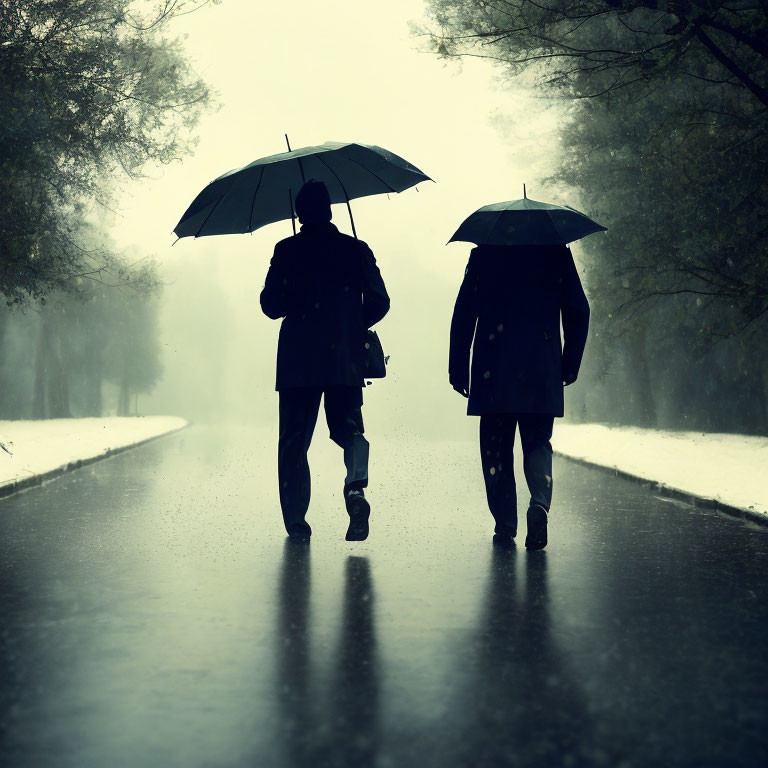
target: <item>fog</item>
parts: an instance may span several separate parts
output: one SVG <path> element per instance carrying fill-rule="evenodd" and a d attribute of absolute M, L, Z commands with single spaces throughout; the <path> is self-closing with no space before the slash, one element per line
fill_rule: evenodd
<path fill-rule="evenodd" d="M 33 183 L 34 206 L 18 184 L 3 208 L 3 227 L 20 235 L 4 238 L 0 332 L 0 418 L 24 418 L 173 413 L 198 421 L 274 421 L 278 403 L 273 386 L 278 324 L 261 315 L 258 300 L 275 243 L 291 233 L 290 221 L 279 222 L 250 234 L 174 241 L 173 228 L 198 192 L 222 173 L 284 150 L 286 133 L 294 148 L 336 140 L 380 145 L 404 157 L 434 179 L 402 193 L 352 200 L 358 235 L 374 250 L 392 299 L 392 310 L 377 329 L 390 359 L 389 376 L 367 391 L 366 417 L 378 425 L 444 438 L 476 429 L 447 380 L 448 330 L 452 307 L 471 245 L 446 242 L 464 218 L 487 203 L 519 198 L 526 183 L 530 198 L 577 206 L 609 229 L 571 244 L 591 305 L 590 333 L 578 383 L 566 390 L 566 419 L 665 428 L 766 434 L 768 430 L 768 370 L 765 349 L 767 263 L 764 257 L 765 186 L 760 184 L 766 119 L 748 88 L 713 78 L 721 64 L 707 49 L 688 49 L 679 77 L 692 66 L 700 72 L 690 83 L 650 69 L 628 89 L 600 91 L 587 66 L 577 80 L 569 79 L 568 59 L 513 68 L 507 63 L 537 44 L 525 29 L 473 47 L 466 37 L 490 24 L 503 31 L 509 9 L 457 0 L 395 0 L 386 5 L 338 0 L 320 4 L 303 0 L 288 6 L 228 0 L 170 18 L 154 40 L 158 71 L 152 70 L 156 117 L 165 122 L 132 157 L 140 178 L 118 171 L 123 146 L 142 139 L 142 109 L 114 100 L 104 121 L 98 96 L 89 103 L 93 114 L 71 109 L 69 63 L 60 63 L 57 102 L 31 109 L 32 70 L 5 71 L 24 121 L 5 123 L 10 158 L 24 178 L 47 180 L 53 170 L 60 185 Z M 215 98 L 188 134 L 173 162 L 177 129 L 167 104 L 190 93 L 163 61 L 207 83 Z M 68 137 L 114 124 L 123 124 L 122 134 L 103 136 L 79 175 Z M 441 59 L 418 29 L 436 29 L 424 6 L 445 10 L 441 44 L 457 58 Z M 587 51 L 617 31 L 598 14 L 580 34 Z M 8 61 L 34 62 L 27 42 L 10 37 L 1 48 Z M 142 289 L 133 291 L 84 281 L 104 268 Z M 99 43 L 94 66 L 110 69 L 110 52 Z M 345 206 L 335 206 L 334 223 L 351 233 Z M 55 110 L 71 128 L 45 133 Z M 758 73 L 765 58 L 736 50 Z M 126 269 L 151 262 L 157 266 L 135 279 Z M 189 103 L 205 102 L 205 88 L 198 82 Z M 162 35 L 181 36 L 181 51 L 165 44 Z M 693 130 L 679 137 L 674 126 L 684 123 Z M 701 120 L 718 114 L 717 131 Z M 158 276 L 163 289 L 154 296 L 150 285 Z M 80 61 L 86 81 L 95 70 Z"/>
<path fill-rule="evenodd" d="M 147 172 L 149 177 L 124 186 L 110 230 L 119 245 L 155 254 L 165 283 L 160 321 L 164 376 L 151 395 L 139 398 L 140 413 L 178 413 L 198 421 L 244 419 L 267 423 L 277 418 L 274 373 L 278 324 L 261 314 L 258 299 L 275 242 L 291 234 L 290 221 L 274 224 L 250 234 L 175 241 L 171 231 L 190 202 L 205 184 L 225 171 L 285 149 L 283 134 L 287 132 L 293 148 L 335 140 L 378 144 L 402 156 L 435 180 L 397 195 L 369 197 L 352 202 L 358 236 L 373 249 L 391 297 L 391 313 L 376 327 L 390 360 L 388 377 L 365 390 L 367 431 L 385 429 L 392 435 L 422 434 L 441 438 L 475 433 L 475 421 L 464 416 L 465 403 L 447 384 L 448 329 L 454 302 L 471 245 L 446 242 L 463 218 L 483 204 L 522 196 L 524 181 L 532 198 L 558 200 L 557 192 L 537 185 L 552 170 L 556 157 L 559 108 L 532 92 L 500 83 L 497 69 L 484 60 L 447 64 L 428 51 L 426 42 L 411 31 L 422 19 L 423 7 L 417 0 L 396 0 L 385 5 L 337 0 L 325 3 L 255 4 L 242 0 L 231 0 L 176 20 L 176 30 L 186 35 L 186 49 L 197 70 L 217 92 L 218 109 L 204 116 L 195 132 L 197 147 L 183 162 Z M 345 206 L 334 206 L 334 222 L 343 232 L 352 233 Z"/>

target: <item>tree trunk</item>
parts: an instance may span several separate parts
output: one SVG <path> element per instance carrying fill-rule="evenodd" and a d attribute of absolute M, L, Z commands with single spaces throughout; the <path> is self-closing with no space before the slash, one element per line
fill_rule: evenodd
<path fill-rule="evenodd" d="M 65 345 L 52 333 L 49 327 L 45 335 L 48 346 L 49 371 L 50 375 L 48 379 L 48 412 L 50 418 L 71 418 L 69 399 L 69 383 L 66 365 L 65 356 L 62 352 Z M 44 326 L 50 326 L 50 318 L 44 318 Z"/>
<path fill-rule="evenodd" d="M 5 339 L 7 324 L 7 317 L 4 313 L 0 311 L 0 418 L 7 418 L 10 414 L 5 410 L 9 407 L 2 393 L 7 392 L 8 388 L 6 384 L 6 376 L 4 368 L 4 353 Z"/>
<path fill-rule="evenodd" d="M 763 361 L 755 378 L 754 386 L 755 397 L 755 401 L 759 411 L 755 420 L 755 430 L 757 434 L 764 435 L 768 435 L 768 365 Z"/>
<path fill-rule="evenodd" d="M 118 403 L 117 416 L 126 416 L 130 415 L 130 388 L 126 378 L 121 381 Z"/>
<path fill-rule="evenodd" d="M 93 374 L 91 381 L 92 390 L 91 403 L 92 415 L 98 417 L 102 416 L 103 412 L 102 376 L 100 372 Z"/>
<path fill-rule="evenodd" d="M 103 405 L 102 384 L 103 380 L 102 369 L 102 361 L 100 355 L 95 359 L 91 360 L 85 384 L 86 390 L 86 411 L 88 416 L 98 417 L 102 415 L 103 409 Z"/>
<path fill-rule="evenodd" d="M 46 323 L 41 320 L 38 336 L 35 356 L 35 375 L 33 391 L 32 417 L 38 419 L 43 419 L 47 418 L 46 377 L 46 353 L 48 345 L 46 339 L 46 335 L 48 331 Z"/>
<path fill-rule="evenodd" d="M 657 412 L 653 396 L 652 383 L 652 377 L 648 360 L 646 345 L 646 335 L 644 330 L 632 335 L 627 346 L 630 380 L 630 389 L 629 396 L 634 408 L 640 426 L 649 427 L 657 427 Z"/>

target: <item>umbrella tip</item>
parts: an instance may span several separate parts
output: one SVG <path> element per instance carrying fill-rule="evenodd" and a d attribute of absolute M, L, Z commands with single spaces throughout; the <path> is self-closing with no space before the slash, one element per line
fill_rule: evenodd
<path fill-rule="evenodd" d="M 523 185 L 524 197 L 524 199 L 527 199 L 526 186 L 525 182 Z"/>
<path fill-rule="evenodd" d="M 288 133 L 284 134 L 285 139 L 288 149 L 289 153 L 291 150 L 292 152 L 290 144 L 287 134 Z"/>

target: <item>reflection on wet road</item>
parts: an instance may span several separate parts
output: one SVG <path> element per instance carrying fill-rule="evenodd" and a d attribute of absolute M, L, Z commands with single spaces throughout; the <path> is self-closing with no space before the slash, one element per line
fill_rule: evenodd
<path fill-rule="evenodd" d="M 311 628 L 309 616 L 310 580 L 309 570 L 310 548 L 306 543 L 285 541 L 281 574 L 281 596 L 275 644 L 280 650 L 277 669 L 276 697 L 280 704 L 281 740 L 285 747 L 285 764 L 302 766 L 335 765 L 374 765 L 377 752 L 378 676 L 376 653 L 372 582 L 368 558 L 348 554 L 344 567 L 343 603 L 338 635 L 328 677 L 322 687 L 316 679 L 313 686 L 309 635 Z"/>
<path fill-rule="evenodd" d="M 562 461 L 557 463 L 550 547 L 544 552 L 494 548 L 474 446 L 460 443 L 374 442 L 371 539 L 363 544 L 348 543 L 339 485 L 340 457 L 321 440 L 311 454 L 314 476 L 311 545 L 285 541 L 276 500 L 273 434 L 267 430 L 210 431 L 200 427 L 89 467 L 0 503 L 0 673 L 0 755 L 4 766 L 100 766 L 743 766 L 760 764 L 766 746 L 768 662 L 763 648 L 768 622 L 767 530 L 657 497 L 643 487 Z"/>

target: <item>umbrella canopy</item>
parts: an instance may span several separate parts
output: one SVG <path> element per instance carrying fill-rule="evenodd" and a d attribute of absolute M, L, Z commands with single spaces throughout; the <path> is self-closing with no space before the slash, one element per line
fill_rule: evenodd
<path fill-rule="evenodd" d="M 536 201 L 526 198 L 493 204 L 482 207 L 465 219 L 449 241 L 466 241 L 481 245 L 563 245 L 599 231 L 607 230 L 582 213 L 568 206 L 562 206 Z"/>
<path fill-rule="evenodd" d="M 329 192 L 332 203 L 345 203 L 352 199 L 383 193 L 400 192 L 430 178 L 400 157 L 380 147 L 355 143 L 327 142 L 321 145 L 306 147 L 259 159 L 240 169 L 227 172 L 207 185 L 197 196 L 173 230 L 179 238 L 251 232 L 267 224 L 294 217 L 293 200 L 305 181 L 312 179 L 324 182 Z"/>

